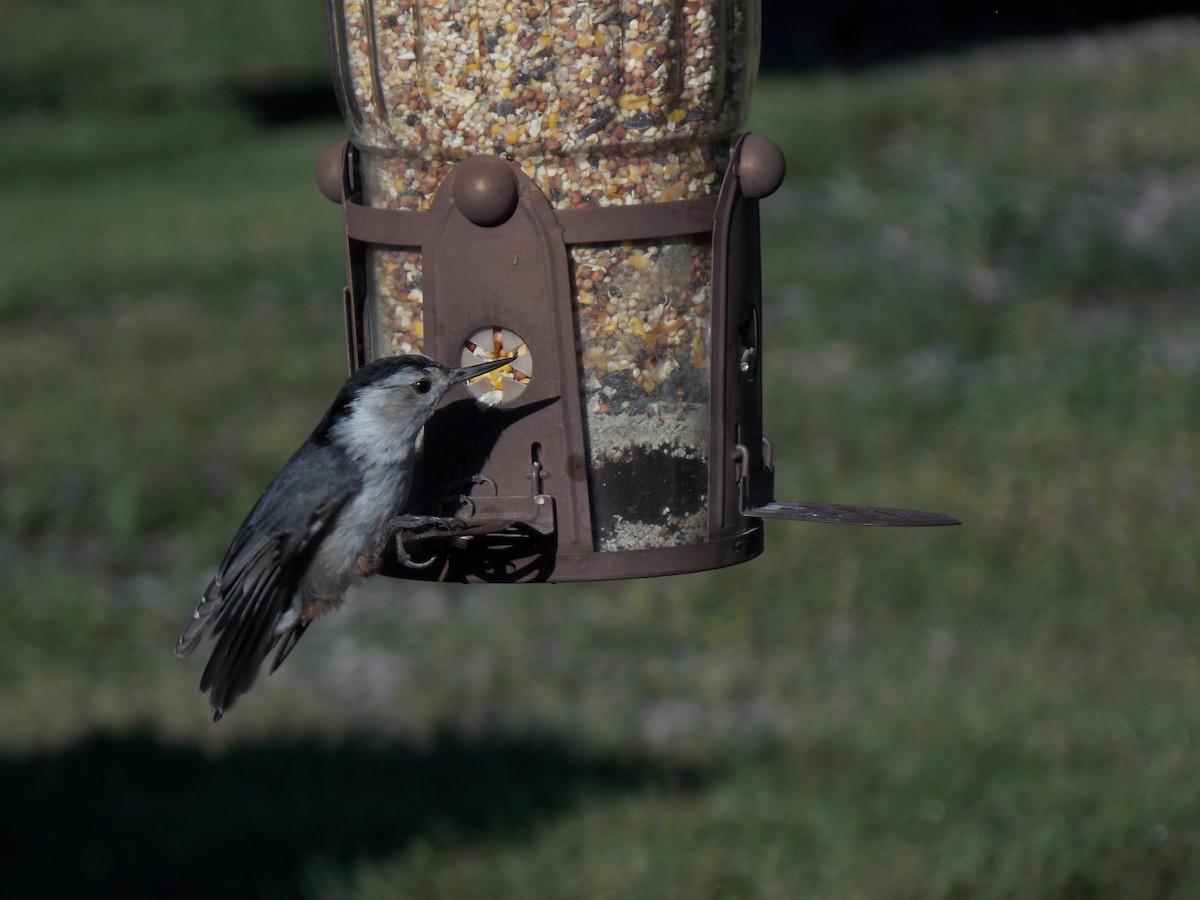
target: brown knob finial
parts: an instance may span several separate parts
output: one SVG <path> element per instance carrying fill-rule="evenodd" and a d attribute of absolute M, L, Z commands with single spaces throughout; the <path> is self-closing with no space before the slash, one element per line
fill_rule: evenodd
<path fill-rule="evenodd" d="M 342 202 L 343 184 L 343 168 L 347 141 L 339 140 L 329 145 L 319 156 L 315 170 L 316 180 L 320 190 L 328 198 L 337 203 Z"/>
<path fill-rule="evenodd" d="M 749 133 L 743 140 L 738 163 L 738 176 L 743 195 L 750 199 L 761 199 L 773 193 L 782 183 L 786 169 L 785 157 L 777 144 L 765 137 Z"/>
<path fill-rule="evenodd" d="M 459 164 L 455 173 L 452 196 L 456 207 L 473 223 L 486 227 L 494 227 L 507 221 L 516 209 L 518 201 L 518 185 L 508 164 L 494 156 L 481 155 L 470 158 Z"/>

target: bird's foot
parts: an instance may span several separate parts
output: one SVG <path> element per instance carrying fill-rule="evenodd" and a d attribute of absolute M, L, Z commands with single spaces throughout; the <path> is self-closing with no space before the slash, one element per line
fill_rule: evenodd
<path fill-rule="evenodd" d="M 435 532 L 445 535 L 467 528 L 467 522 L 456 516 L 406 514 L 395 517 L 389 522 L 377 554 L 381 558 L 388 550 L 390 545 L 394 545 L 396 556 L 400 563 L 407 568 L 420 570 L 432 566 L 436 561 L 436 555 L 422 562 L 414 561 L 406 548 L 407 543 L 414 541 L 418 542 L 431 536 Z M 444 485 L 430 503 L 422 504 L 428 508 L 437 509 L 455 505 L 459 510 L 468 509 L 470 515 L 474 515 L 474 503 L 469 493 L 471 488 L 480 485 L 491 485 L 493 492 L 498 493 L 498 486 L 494 479 L 484 474 L 476 474 L 457 479 Z"/>
<path fill-rule="evenodd" d="M 387 537 L 384 542 L 384 546 L 393 542 L 397 559 L 405 567 L 418 570 L 428 568 L 436 562 L 436 555 L 420 562 L 413 560 L 406 547 L 407 540 L 424 538 L 431 532 L 438 532 L 448 534 L 466 527 L 466 523 L 456 517 L 449 517 L 422 515 L 400 515 L 391 520 L 386 531 Z"/>
<path fill-rule="evenodd" d="M 424 515 L 401 515 L 393 518 L 388 522 L 387 533 L 392 534 L 407 532 L 418 535 L 431 531 L 449 532 L 463 528 L 466 523 L 456 517 Z"/>

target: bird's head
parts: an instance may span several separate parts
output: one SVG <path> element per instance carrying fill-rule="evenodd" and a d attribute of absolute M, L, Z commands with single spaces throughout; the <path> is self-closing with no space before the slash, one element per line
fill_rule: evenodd
<path fill-rule="evenodd" d="M 330 409 L 314 433 L 314 439 L 334 441 L 358 460 L 387 463 L 408 455 L 420 431 L 450 388 L 511 363 L 511 359 L 505 358 L 467 367 L 452 368 L 428 357 L 417 355 L 404 355 L 377 359 L 361 367 L 346 381 Z"/>

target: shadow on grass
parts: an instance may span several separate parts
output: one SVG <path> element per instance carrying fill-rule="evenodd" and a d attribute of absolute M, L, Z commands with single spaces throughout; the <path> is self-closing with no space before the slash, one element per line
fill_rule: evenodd
<path fill-rule="evenodd" d="M 312 739 L 239 745 L 213 756 L 190 746 L 166 744 L 151 736 L 93 736 L 57 752 L 0 760 L 0 842 L 7 860 L 2 875 L 6 897 L 295 897 L 304 870 L 316 860 L 342 862 L 393 853 L 418 836 L 446 840 L 515 835 L 588 795 L 631 792 L 647 787 L 694 788 L 704 779 L 700 771 L 642 757 L 590 757 L 553 738 L 487 736 L 469 739 L 443 733 L 426 747 L 358 736 L 333 742 Z"/>

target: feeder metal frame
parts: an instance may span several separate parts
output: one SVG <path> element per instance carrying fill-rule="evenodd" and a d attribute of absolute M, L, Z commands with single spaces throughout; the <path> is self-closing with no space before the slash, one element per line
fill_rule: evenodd
<path fill-rule="evenodd" d="M 763 518 L 890 526 L 957 524 L 949 517 L 906 510 L 775 501 L 770 444 L 763 439 L 760 371 L 762 326 L 758 200 L 774 191 L 784 177 L 784 158 L 772 141 L 746 134 L 736 141 L 718 194 L 691 200 L 556 210 L 517 165 L 493 155 L 472 156 L 454 166 L 439 187 L 427 212 L 368 207 L 361 202 L 358 151 L 348 140 L 330 146 L 319 159 L 316 178 L 324 194 L 342 206 L 348 286 L 344 292 L 349 365 L 352 372 L 376 355 L 367 321 L 367 247 L 420 249 L 423 274 L 422 313 L 426 352 L 440 360 L 458 359 L 464 336 L 499 324 L 520 334 L 537 355 L 537 374 L 514 406 L 480 414 L 469 400 L 448 401 L 426 427 L 424 458 L 435 473 L 422 478 L 431 511 L 461 519 L 463 529 L 419 536 L 430 555 L 420 569 L 387 562 L 383 574 L 442 581 L 585 581 L 685 573 L 742 563 L 763 552 Z M 595 549 L 567 246 L 712 234 L 710 402 L 706 540 L 701 543 L 641 549 Z M 494 496 L 474 493 L 439 503 L 436 493 L 442 485 L 483 472 L 494 488 Z"/>

